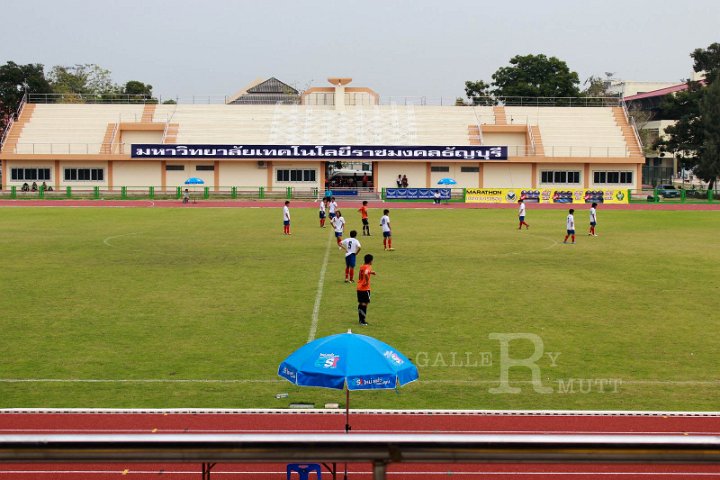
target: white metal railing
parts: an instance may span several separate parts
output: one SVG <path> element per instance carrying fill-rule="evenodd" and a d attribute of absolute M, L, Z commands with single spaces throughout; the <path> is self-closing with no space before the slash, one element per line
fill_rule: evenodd
<path fill-rule="evenodd" d="M 0 137 L 0 150 L 1 152 L 6 139 L 10 132 L 12 127 L 15 122 L 20 116 L 24 107 L 27 102 L 28 95 L 26 91 L 22 97 L 17 108 L 15 114 L 11 115 L 7 125 L 5 129 Z"/>
<path fill-rule="evenodd" d="M 630 116 L 628 110 L 627 105 L 624 99 L 621 100 L 620 105 L 624 114 L 626 120 L 630 125 L 633 131 L 636 140 L 641 150 L 641 152 L 643 148 L 643 144 L 638 132 L 638 129 L 634 117 Z"/>
<path fill-rule="evenodd" d="M 528 136 L 530 141 L 530 155 L 535 155 L 536 153 L 536 143 L 533 130 L 531 125 L 527 125 Z"/>
<path fill-rule="evenodd" d="M 31 155 L 47 154 L 68 155 L 92 155 L 101 154 L 104 149 L 118 155 L 130 154 L 129 147 L 124 143 L 17 143 L 11 153 Z M 601 158 L 630 157 L 630 151 L 627 146 L 602 146 L 580 145 L 544 145 L 544 157 L 586 157 Z M 522 157 L 534 154 L 534 144 L 529 153 L 527 147 L 523 145 L 512 145 L 507 147 L 509 157 Z M 318 161 L 322 159 L 308 158 L 307 161 Z M 437 158 L 436 162 L 443 162 L 443 158 Z M 182 157 L 187 159 L 192 157 Z"/>
<path fill-rule="evenodd" d="M 51 463 L 64 462 L 87 463 L 112 462 L 161 463 L 202 463 L 203 479 L 210 479 L 211 470 L 216 462 L 232 463 L 315 462 L 319 463 L 348 462 L 373 464 L 373 480 L 384 480 L 388 464 L 409 463 L 592 463 L 615 464 L 623 463 L 720 465 L 720 437 L 708 435 L 597 435 L 575 434 L 348 434 L 139 434 L 109 435 L 74 434 L 70 435 L 0 435 L 0 463 Z"/>

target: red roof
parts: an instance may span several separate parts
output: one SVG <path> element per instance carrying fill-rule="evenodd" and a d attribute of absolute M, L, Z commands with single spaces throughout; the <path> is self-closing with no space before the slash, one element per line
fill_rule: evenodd
<path fill-rule="evenodd" d="M 638 100 L 646 98 L 650 98 L 654 97 L 663 96 L 680 91 L 683 91 L 688 89 L 687 83 L 679 84 L 653 91 L 641 93 L 623 98 L 625 101 Z"/>

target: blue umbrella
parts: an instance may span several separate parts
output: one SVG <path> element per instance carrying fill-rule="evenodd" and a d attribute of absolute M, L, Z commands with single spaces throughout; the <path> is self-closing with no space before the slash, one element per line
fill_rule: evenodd
<path fill-rule="evenodd" d="M 455 180 L 451 178 L 442 178 L 436 183 L 439 185 L 453 185 L 457 184 L 456 180 Z"/>
<path fill-rule="evenodd" d="M 336 389 L 347 388 L 346 415 L 346 431 L 350 431 L 349 418 L 349 390 L 362 390 L 393 389 L 414 381 L 419 377 L 417 367 L 405 356 L 394 348 L 372 337 L 349 332 L 318 339 L 299 348 L 281 363 L 278 370 L 278 375 L 299 386 L 312 386 Z"/>
<path fill-rule="evenodd" d="M 187 185 L 200 185 L 205 183 L 204 180 L 201 179 L 196 177 L 190 177 L 192 178 L 188 178 L 184 183 Z"/>

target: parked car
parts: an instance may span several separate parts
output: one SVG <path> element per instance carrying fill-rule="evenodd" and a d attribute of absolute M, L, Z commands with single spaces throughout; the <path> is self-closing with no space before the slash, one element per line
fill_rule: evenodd
<path fill-rule="evenodd" d="M 680 198 L 680 192 L 674 185 L 668 184 L 663 185 L 658 185 L 657 189 L 658 195 L 664 198 Z"/>

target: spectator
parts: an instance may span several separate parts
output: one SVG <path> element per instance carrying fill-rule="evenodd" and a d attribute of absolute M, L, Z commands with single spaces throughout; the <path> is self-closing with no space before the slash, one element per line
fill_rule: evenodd
<path fill-rule="evenodd" d="M 368 176 L 369 175 L 365 174 L 364 175 L 362 178 L 362 186 L 363 188 L 367 188 L 368 186 Z"/>
<path fill-rule="evenodd" d="M 36 192 L 38 189 L 37 183 L 35 182 L 33 182 L 31 187 L 31 191 Z"/>
<path fill-rule="evenodd" d="M 401 184 L 402 188 L 407 188 L 409 185 L 408 180 L 406 176 L 407 175 L 403 175 L 402 177 Z"/>
<path fill-rule="evenodd" d="M 22 186 L 21 189 L 22 192 L 26 192 L 30 191 L 30 187 L 29 187 L 28 183 L 25 182 Z"/>
<path fill-rule="evenodd" d="M 397 188 L 401 188 L 403 186 L 402 183 L 402 176 L 403 175 L 399 174 L 397 180 L 396 179 Z"/>

